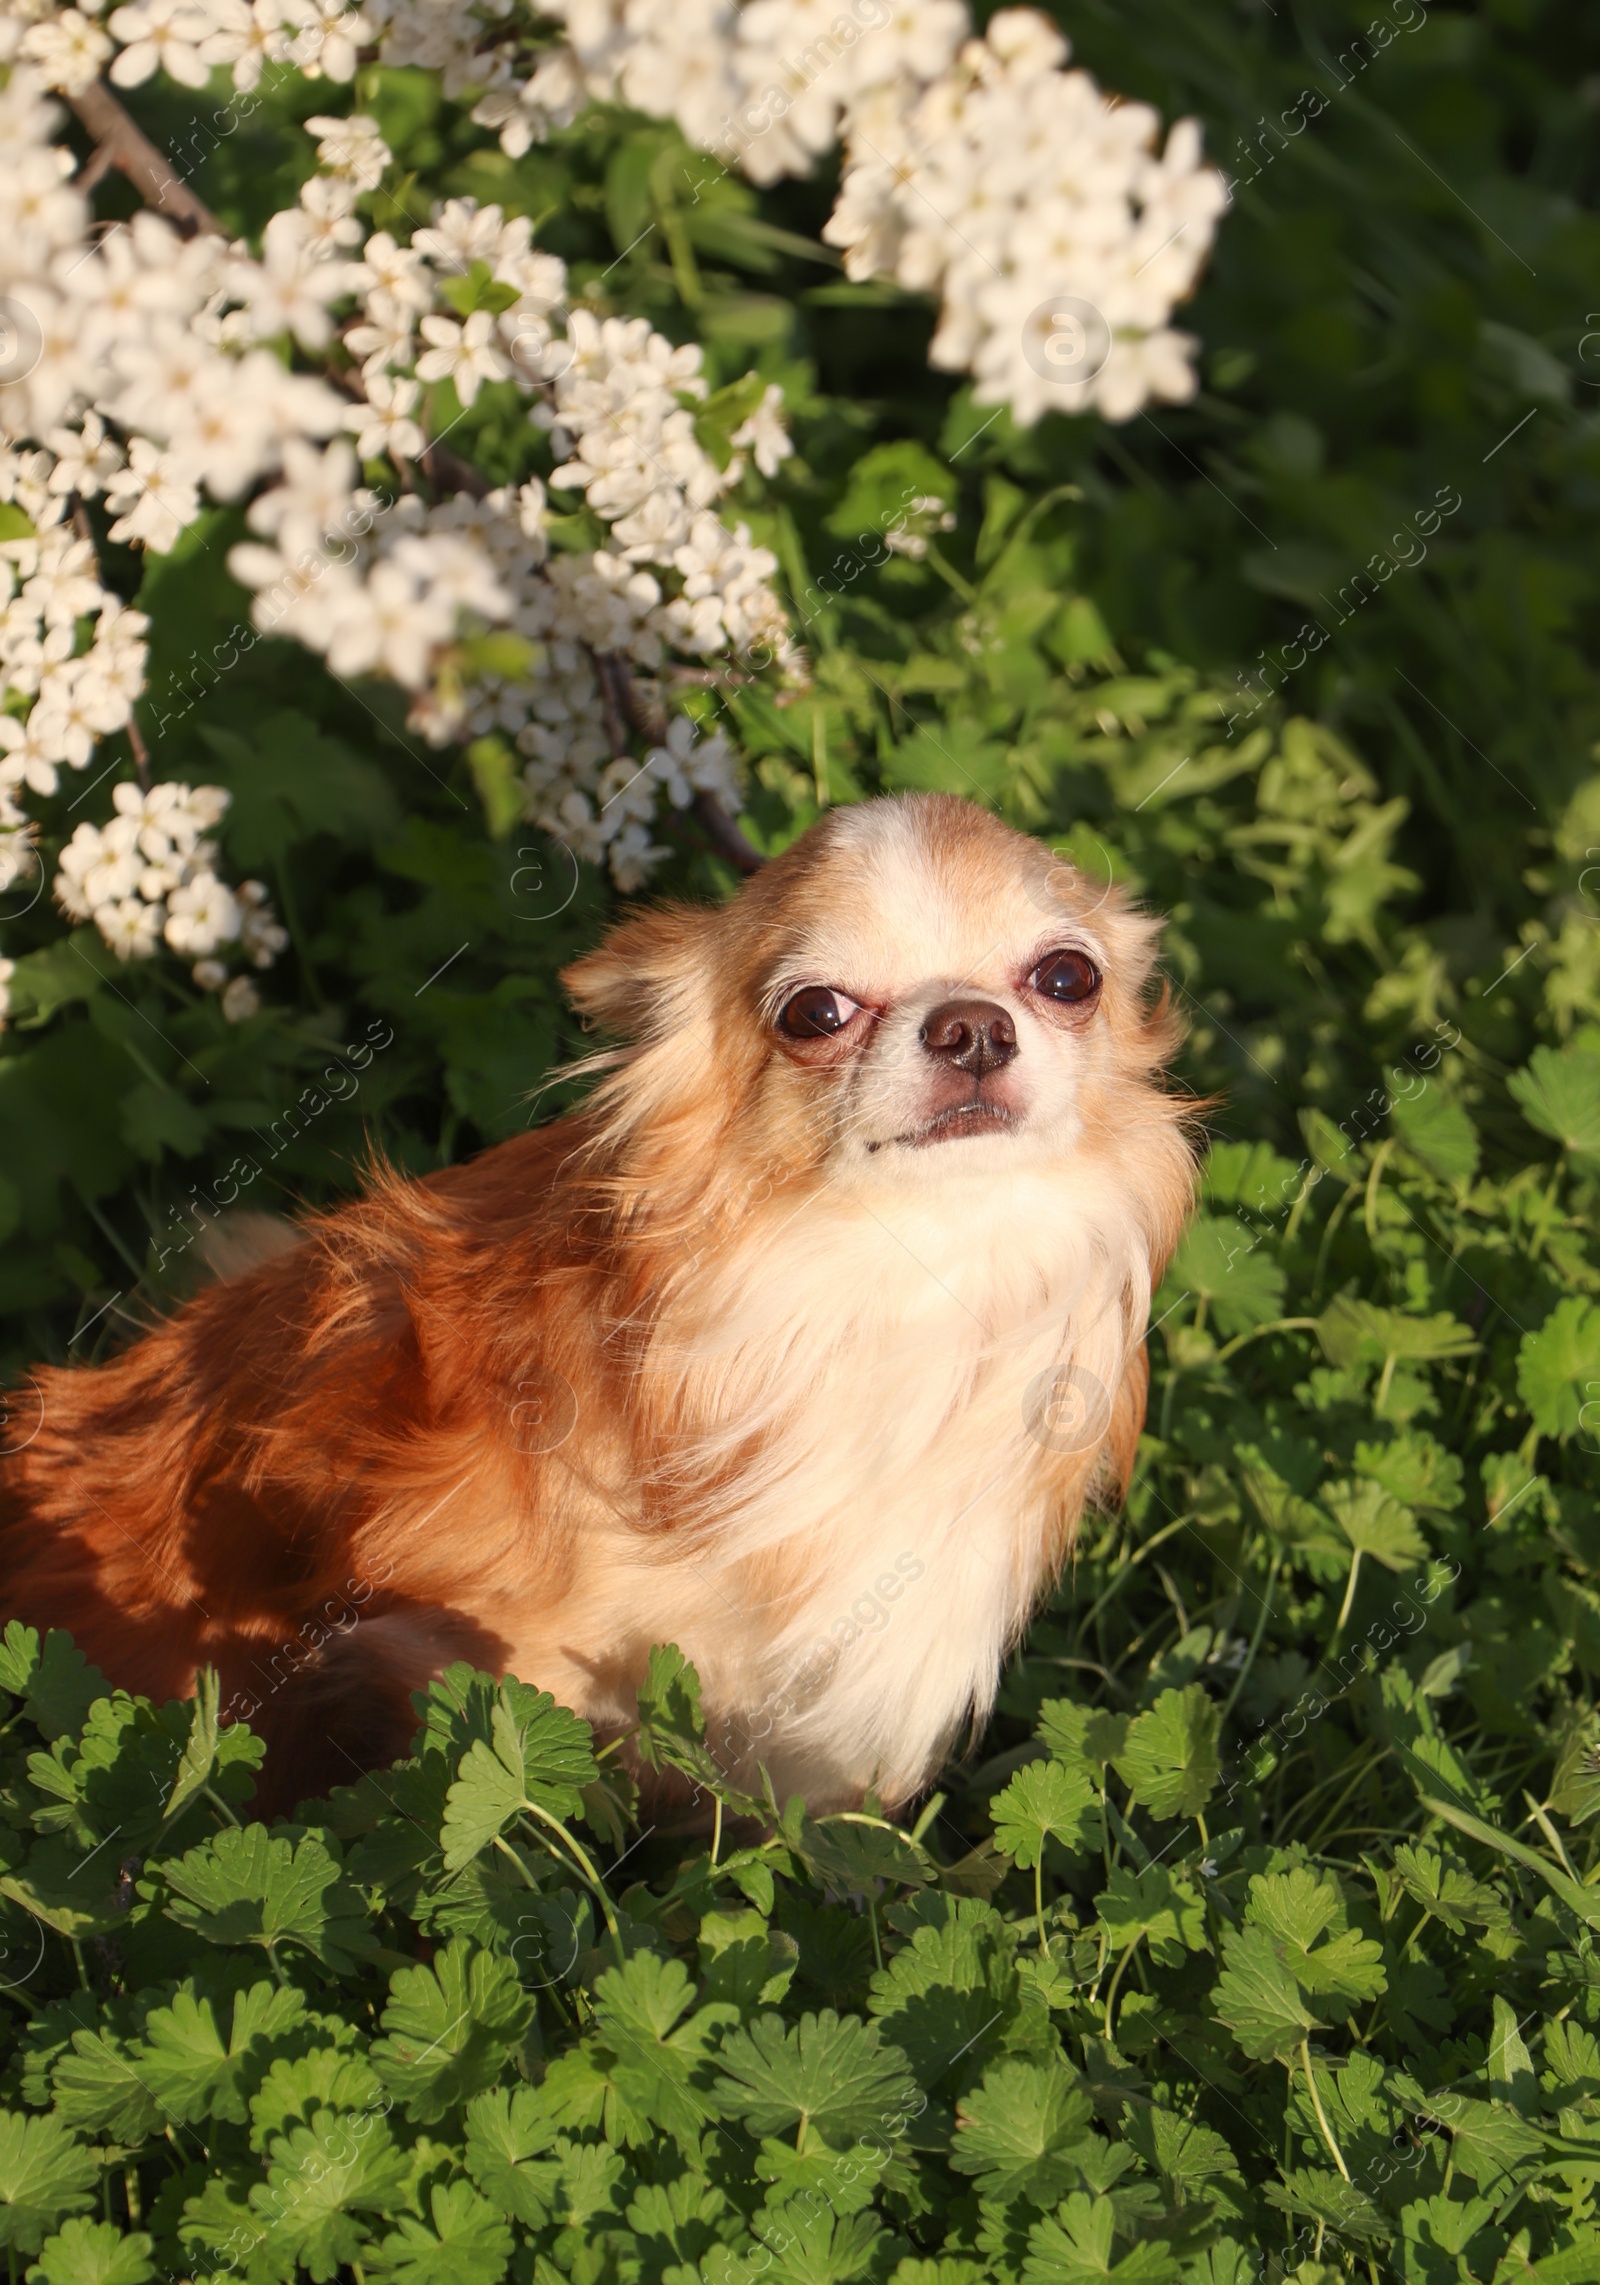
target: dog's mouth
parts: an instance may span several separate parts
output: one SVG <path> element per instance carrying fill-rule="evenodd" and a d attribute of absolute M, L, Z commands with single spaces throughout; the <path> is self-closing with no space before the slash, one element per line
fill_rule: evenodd
<path fill-rule="evenodd" d="M 913 1128 L 879 1142 L 867 1144 L 868 1152 L 875 1152 L 885 1147 L 926 1148 L 941 1142 L 975 1135 L 1016 1129 L 1021 1123 L 1016 1113 L 1002 1105 L 983 1098 L 975 1098 L 949 1107 Z"/>

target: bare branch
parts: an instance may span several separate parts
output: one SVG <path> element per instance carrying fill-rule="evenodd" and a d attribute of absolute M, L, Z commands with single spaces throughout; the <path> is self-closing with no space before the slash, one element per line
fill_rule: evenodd
<path fill-rule="evenodd" d="M 96 81 L 66 99 L 98 145 L 79 180 L 91 187 L 112 164 L 128 177 L 147 205 L 165 215 L 184 238 L 207 232 L 223 235 L 216 218 L 138 126 L 104 81 Z"/>
<path fill-rule="evenodd" d="M 735 819 L 729 816 L 714 795 L 701 791 L 694 796 L 693 811 L 716 852 L 743 874 L 753 874 L 764 866 L 768 859 L 748 839 Z"/>

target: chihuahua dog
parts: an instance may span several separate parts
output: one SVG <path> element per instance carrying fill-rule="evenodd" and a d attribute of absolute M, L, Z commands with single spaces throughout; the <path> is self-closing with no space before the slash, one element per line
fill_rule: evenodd
<path fill-rule="evenodd" d="M 627 1731 L 652 1643 L 676 1642 L 698 1668 L 713 1745 L 738 1783 L 759 1768 L 818 1810 L 912 1797 L 992 1700 L 1003 1659 L 1071 1548 L 1086 1502 L 1125 1492 L 1145 1409 L 1148 1298 L 1193 1202 L 1192 1104 L 1159 1084 L 1178 1027 L 1150 986 L 1157 925 L 1028 838 L 958 798 L 912 795 L 833 810 L 720 909 L 641 909 L 563 974 L 577 1008 L 615 1042 L 583 1064 L 598 1080 L 584 1108 L 424 1180 L 379 1175 L 365 1198 L 300 1224 L 278 1256 L 207 1290 L 110 1364 L 35 1375 L 43 1423 L 0 1476 L 0 1604 L 29 1623 L 65 1627 L 114 1684 L 159 1698 L 187 1693 L 204 1664 L 220 1669 L 226 1713 L 266 1735 L 274 1798 L 287 1805 L 403 1754 L 415 1723 L 409 1695 L 457 1658 L 541 1686 L 611 1737 Z"/>

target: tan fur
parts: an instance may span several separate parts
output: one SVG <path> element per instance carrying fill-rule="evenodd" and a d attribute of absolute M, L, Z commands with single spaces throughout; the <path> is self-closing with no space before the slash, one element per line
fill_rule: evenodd
<path fill-rule="evenodd" d="M 522 1675 L 612 1732 L 626 1727 L 651 1643 L 675 1639 L 698 1664 L 719 1749 L 746 1780 L 759 1760 L 818 1807 L 914 1793 L 992 1696 L 1002 1659 L 1071 1546 L 1085 1502 L 1126 1485 L 1144 1412 L 1147 1301 L 1192 1200 L 1185 1104 L 1157 1084 L 1176 1026 L 1149 991 L 1156 926 L 969 803 L 918 796 L 832 813 L 721 910 L 642 910 L 566 972 L 575 1004 L 618 1043 L 597 1052 L 589 1107 L 422 1183 L 378 1175 L 365 1199 L 302 1225 L 299 1243 L 199 1297 L 118 1360 L 92 1371 L 42 1371 L 44 1426 L 0 1476 L 0 1596 L 9 1614 L 69 1628 L 114 1681 L 161 1696 L 188 1690 L 199 1663 L 221 1665 L 227 1703 L 272 1740 L 280 1798 L 293 1799 L 405 1748 L 409 1691 L 455 1656 Z M 1015 1016 L 1017 1057 L 979 1089 L 1010 1124 L 919 1141 L 963 1081 L 929 1059 L 918 1029 L 936 1002 L 975 991 Z M 773 1028 L 777 1009 L 800 984 L 829 985 L 861 1004 L 847 1037 L 797 1048 Z M 1105 981 L 1086 1011 L 1042 1005 L 1026 979 L 1041 956 L 1065 944 L 1094 955 Z"/>

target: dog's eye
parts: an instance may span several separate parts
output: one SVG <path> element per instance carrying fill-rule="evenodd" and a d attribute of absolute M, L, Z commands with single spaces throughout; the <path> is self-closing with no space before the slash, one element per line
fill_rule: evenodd
<path fill-rule="evenodd" d="M 1095 995 L 1101 984 L 1100 972 L 1089 955 L 1075 950 L 1061 950 L 1049 954 L 1033 972 L 1029 982 L 1041 995 L 1066 1003 L 1082 1003 Z"/>
<path fill-rule="evenodd" d="M 796 1039 L 808 1039 L 831 1036 L 843 1028 L 856 1010 L 857 1004 L 843 994 L 824 987 L 807 987 L 793 994 L 777 1014 L 777 1027 L 785 1036 Z"/>

